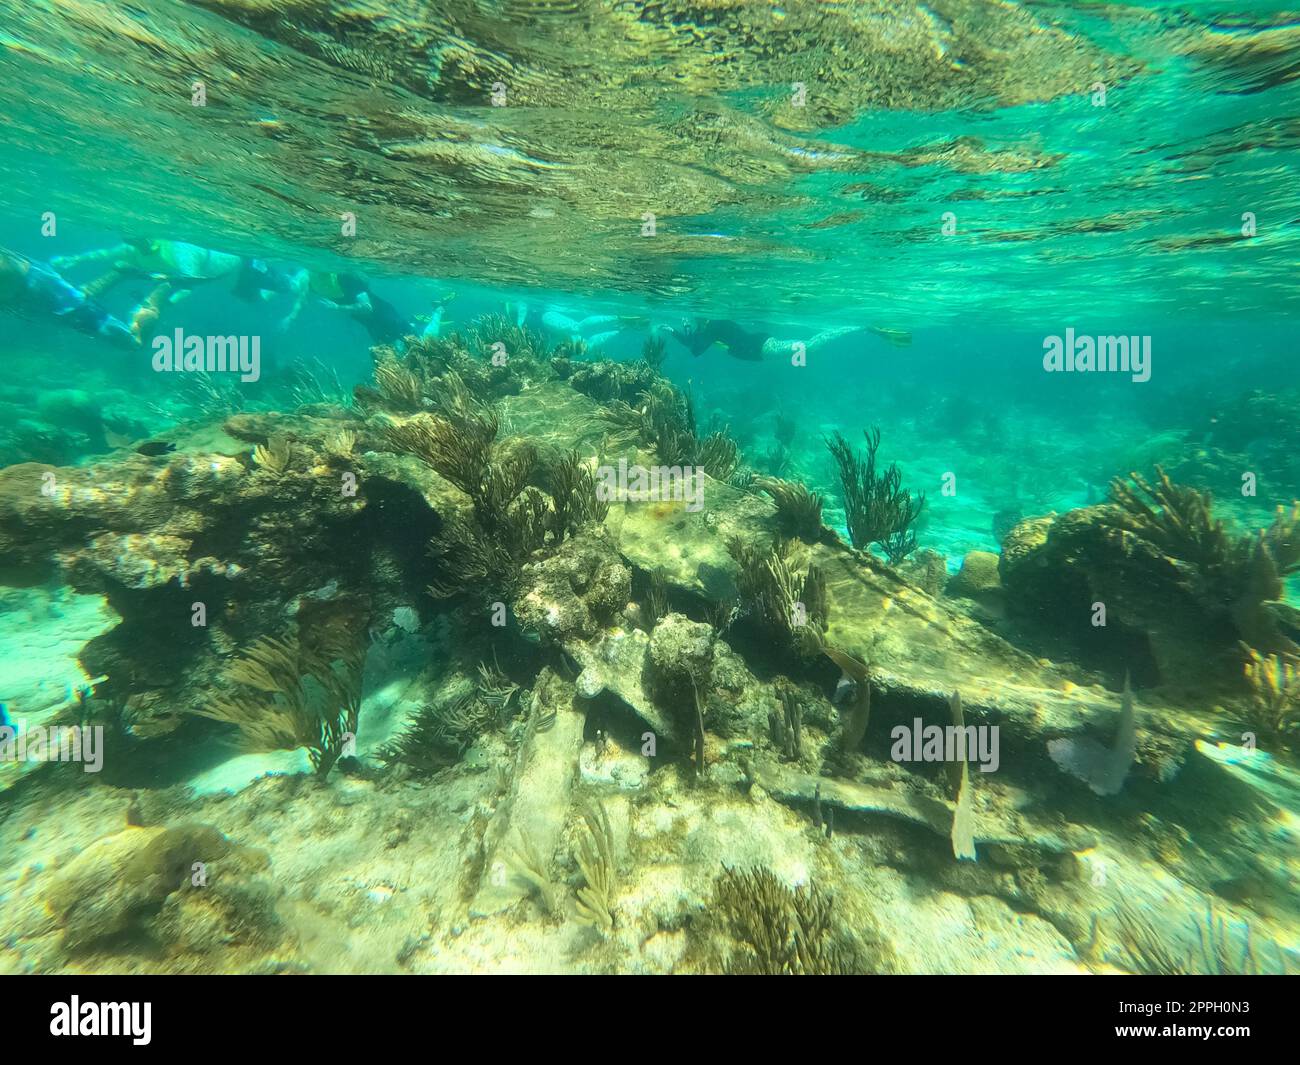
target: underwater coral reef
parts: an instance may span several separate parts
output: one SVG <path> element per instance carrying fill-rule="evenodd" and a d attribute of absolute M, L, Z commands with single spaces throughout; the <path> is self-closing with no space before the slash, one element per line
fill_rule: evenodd
<path fill-rule="evenodd" d="M 1258 976 L 1300 973 L 1300 388 L 1293 373 L 1300 36 L 1294 14 L 1191 3 L 1108 4 L 529 0 L 160 0 L 0 3 L 0 184 L 0 973 L 71 977 L 278 974 Z M 294 982 L 267 1000 L 295 1054 L 351 1025 L 372 1043 L 432 1018 L 428 1002 L 291 1006 Z M 925 1031 L 958 1031 L 972 996 L 907 993 Z M 1047 1047 L 1078 1036 L 1061 1006 Z"/>
<path fill-rule="evenodd" d="M 5 881 L 6 967 L 34 972 L 165 971 L 1008 972 L 1290 970 L 1297 915 L 1285 853 L 1295 734 L 1295 645 L 1278 584 L 1295 565 L 1295 514 L 1284 510 L 1256 535 L 1232 534 L 1205 493 L 1168 478 L 1116 480 L 1111 501 L 1013 525 L 999 553 L 972 551 L 951 577 L 915 552 L 920 502 L 874 461 L 881 435 L 869 431 L 865 459 L 838 436 L 830 441 L 846 502 L 845 534 L 826 523 L 819 495 L 791 478 L 734 477 L 745 453 L 699 435 L 690 400 L 653 366 L 589 362 L 495 317 L 439 340 L 375 348 L 371 384 L 306 404 L 199 414 L 171 430 L 161 454 L 124 450 L 69 468 L 29 462 L 0 470 L 0 540 L 7 560 L 100 610 L 58 612 L 87 679 L 41 722 L 100 727 L 111 758 L 94 778 L 64 765 L 3 765 L 5 851 L 50 869 Z M 615 455 L 643 466 L 698 468 L 708 507 L 693 512 L 681 480 L 679 498 L 609 497 L 600 477 Z M 1250 929 L 1251 946 L 1180 946 L 1207 905 Z M 1093 640 L 1064 606 L 1063 592 L 1106 603 L 1127 644 Z M 1267 789 L 1223 755 L 1246 729 L 1273 767 Z M 306 922 L 303 907 L 347 916 L 345 955 Z M 76 814 L 32 839 L 26 826 L 52 802 Z M 493 365 L 494 328 L 521 358 Z M 197 861 L 206 871 L 202 888 L 178 875 Z M 1115 695 L 1125 669 L 1142 679 Z M 982 946 L 1013 937 L 1016 953 Z M 1016 642 L 1052 644 L 1051 658 Z"/>

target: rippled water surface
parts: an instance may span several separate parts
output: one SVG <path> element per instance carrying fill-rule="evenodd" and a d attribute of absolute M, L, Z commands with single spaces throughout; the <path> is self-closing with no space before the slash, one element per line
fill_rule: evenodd
<path fill-rule="evenodd" d="M 1285 312 L 1295 298 L 1298 26 L 1283 13 L 1221 4 L 792 3 L 443 3 L 214 0 L 203 3 L 35 0 L 7 4 L 0 35 L 5 143 L 0 169 L 10 207 L 31 212 L 56 205 L 116 230 L 159 232 L 263 253 L 331 252 L 425 275 L 651 297 L 730 314 L 776 308 L 840 320 L 868 313 L 909 326 L 956 317 L 1013 321 L 1048 312 L 1256 315 Z M 335 220 L 344 210 L 358 213 L 357 238 L 342 238 Z M 640 236 L 645 212 L 657 216 L 656 237 Z M 205 84 L 206 107 L 191 106 L 194 81 Z M 1256 236 L 1241 235 L 1245 212 L 1256 216 Z"/>

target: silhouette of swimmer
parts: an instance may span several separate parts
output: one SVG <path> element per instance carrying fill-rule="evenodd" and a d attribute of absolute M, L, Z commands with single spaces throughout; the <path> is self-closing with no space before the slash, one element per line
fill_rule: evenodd
<path fill-rule="evenodd" d="M 810 354 L 831 341 L 850 335 L 866 331 L 871 327 L 853 326 L 837 327 L 822 331 L 806 340 L 779 340 L 766 331 L 750 331 L 731 320 L 707 319 L 700 318 L 693 325 L 680 329 L 666 326 L 666 331 L 696 356 L 700 356 L 716 344 L 733 357 L 745 361 L 760 361 L 766 358 L 785 357 L 797 353 L 801 344 L 803 354 Z"/>
<path fill-rule="evenodd" d="M 198 285 L 225 278 L 234 278 L 235 294 L 245 298 L 266 298 L 273 293 L 288 293 L 292 292 L 290 275 L 270 268 L 262 261 L 170 239 L 133 238 L 111 246 L 73 255 L 56 257 L 51 264 L 62 271 L 86 264 L 108 263 L 108 269 L 83 286 L 90 295 L 98 296 L 125 280 L 148 278 L 171 286 L 171 302 L 177 301 Z"/>
<path fill-rule="evenodd" d="M 374 342 L 392 344 L 420 331 L 388 301 L 374 293 L 366 279 L 356 274 L 301 269 L 290 280 L 296 299 L 294 307 L 281 323 L 282 330 L 292 324 L 308 300 L 313 298 L 325 305 L 348 313 L 365 328 Z"/>
<path fill-rule="evenodd" d="M 523 300 L 515 303 L 508 302 L 505 306 L 507 317 L 513 317 L 517 325 L 536 329 L 551 337 L 583 342 L 588 352 L 597 354 L 612 340 L 626 331 L 646 326 L 649 321 L 642 315 L 597 314 L 575 317 L 577 312 L 555 303 L 536 305 Z"/>
<path fill-rule="evenodd" d="M 107 269 L 85 284 L 83 291 L 96 298 L 124 281 L 147 278 L 159 283 L 131 310 L 131 332 L 142 342 L 150 339 L 165 304 L 176 303 L 189 296 L 195 287 L 226 278 L 234 278 L 234 295 L 245 300 L 269 299 L 276 293 L 293 294 L 291 274 L 271 268 L 265 262 L 170 239 L 133 238 L 114 245 L 73 255 L 56 257 L 51 263 L 60 269 L 71 269 L 84 264 L 109 264 Z"/>
<path fill-rule="evenodd" d="M 123 348 L 138 348 L 138 342 L 127 324 L 116 318 L 84 291 L 68 282 L 51 266 L 0 247 L 0 306 L 37 317 L 49 317 L 61 321 L 85 334 L 101 337 Z"/>

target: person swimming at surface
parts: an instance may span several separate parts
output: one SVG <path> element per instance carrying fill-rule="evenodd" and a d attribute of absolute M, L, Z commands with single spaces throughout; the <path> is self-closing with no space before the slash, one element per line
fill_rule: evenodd
<path fill-rule="evenodd" d="M 50 262 L 60 270 L 73 269 L 84 264 L 109 263 L 109 268 L 86 283 L 82 290 L 96 298 L 124 281 L 145 278 L 159 282 L 131 311 L 131 330 L 139 341 L 146 342 L 151 338 L 164 305 L 176 303 L 189 296 L 195 287 L 226 278 L 234 278 L 233 293 L 244 300 L 268 299 L 276 293 L 293 294 L 291 275 L 268 266 L 264 261 L 169 239 L 132 238 L 115 245 L 77 254 L 57 257 Z"/>
<path fill-rule="evenodd" d="M 581 341 L 589 352 L 598 352 L 616 337 L 627 330 L 645 326 L 648 319 L 635 315 L 597 314 L 576 318 L 570 309 L 556 304 L 547 304 L 540 309 L 524 300 L 516 304 L 506 303 L 507 316 L 513 316 L 517 325 L 535 328 L 550 336 L 575 342 Z"/>
<path fill-rule="evenodd" d="M 801 352 L 808 355 L 828 343 L 846 336 L 869 330 L 873 327 L 851 326 L 837 327 L 822 331 L 807 340 L 779 340 L 765 330 L 750 331 L 731 320 L 707 319 L 697 318 L 694 324 L 680 329 L 669 326 L 664 330 L 697 357 L 703 354 L 716 344 L 733 357 L 745 361 L 761 361 L 765 358 L 785 357 Z"/>
<path fill-rule="evenodd" d="M 301 269 L 290 279 L 296 296 L 294 307 L 280 324 L 281 329 L 288 328 L 311 298 L 324 305 L 347 313 L 362 325 L 375 343 L 398 344 L 405 336 L 417 333 L 414 324 L 401 314 L 393 304 L 373 292 L 367 280 L 357 274 Z"/>
<path fill-rule="evenodd" d="M 121 347 L 137 348 L 140 344 L 128 325 L 112 315 L 84 290 L 73 285 L 51 266 L 0 247 L 0 305 L 24 313 L 57 319 L 88 335 L 101 337 Z"/>
<path fill-rule="evenodd" d="M 447 322 L 445 315 L 447 305 L 455 298 L 456 293 L 452 292 L 434 301 L 432 311 L 426 315 L 417 315 L 414 322 L 422 326 L 418 335 L 422 339 L 440 338 L 444 326 Z"/>
<path fill-rule="evenodd" d="M 55 263 L 62 269 L 89 263 L 110 263 L 108 270 L 85 285 L 86 292 L 96 296 L 125 280 L 144 277 L 160 282 L 132 311 L 132 323 L 137 335 L 146 340 L 165 303 L 175 303 L 188 296 L 196 286 L 227 278 L 233 279 L 233 294 L 249 301 L 285 294 L 294 297 L 293 307 L 280 323 L 281 331 L 290 327 L 310 298 L 345 312 L 361 323 L 376 342 L 396 342 L 414 329 L 391 303 L 374 293 L 366 280 L 357 274 L 301 269 L 291 273 L 271 266 L 263 260 L 215 250 L 178 240 L 136 238 L 105 248 L 59 258 Z"/>

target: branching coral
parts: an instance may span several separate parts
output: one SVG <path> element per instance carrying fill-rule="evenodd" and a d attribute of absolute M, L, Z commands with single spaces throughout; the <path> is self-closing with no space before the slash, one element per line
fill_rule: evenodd
<path fill-rule="evenodd" d="M 1244 671 L 1251 693 L 1247 722 L 1255 730 L 1268 737 L 1279 737 L 1295 729 L 1300 722 L 1300 657 L 1285 654 L 1263 655 L 1251 648 L 1242 646 L 1248 657 Z"/>
<path fill-rule="evenodd" d="M 491 401 L 486 397 L 482 383 L 473 383 L 460 372 L 454 369 L 435 376 L 429 376 L 425 383 L 425 404 L 429 410 L 446 418 L 454 423 L 467 421 L 492 422 L 495 416 Z"/>
<path fill-rule="evenodd" d="M 880 547 L 892 565 L 900 562 L 917 546 L 914 525 L 925 505 L 925 492 L 918 492 L 915 497 L 901 487 L 901 474 L 896 464 L 891 464 L 883 474 L 878 474 L 876 460 L 880 439 L 880 430 L 865 430 L 866 452 L 865 459 L 856 454 L 842 435 L 837 432 L 825 442 L 837 464 L 842 490 L 847 526 L 853 546 L 861 550 L 872 544 Z"/>
<path fill-rule="evenodd" d="M 1153 924 L 1146 911 L 1127 901 L 1121 901 L 1113 913 L 1117 939 L 1124 950 L 1134 971 L 1149 975 L 1286 975 L 1289 967 L 1280 946 L 1275 941 L 1265 940 L 1261 951 L 1253 941 L 1250 926 L 1244 922 L 1235 928 L 1209 904 L 1203 918 L 1190 917 L 1188 921 L 1191 937 L 1184 937 L 1179 944 L 1170 944 Z"/>
<path fill-rule="evenodd" d="M 735 474 L 740 463 L 739 447 L 724 428 L 702 436 L 699 431 L 690 392 L 681 392 L 665 379 L 657 378 L 650 387 L 640 393 L 636 406 L 617 399 L 609 405 L 605 417 L 615 428 L 632 434 L 639 444 L 650 449 L 662 463 L 671 466 L 697 466 L 717 481 L 727 481 Z"/>
<path fill-rule="evenodd" d="M 797 761 L 802 753 L 802 711 L 796 690 L 790 684 L 781 684 L 777 690 L 781 706 L 779 714 L 776 710 L 769 711 L 769 727 L 773 743 L 782 753 L 786 760 Z"/>
<path fill-rule="evenodd" d="M 401 764 L 414 777 L 427 777 L 440 770 L 456 763 L 460 753 L 457 745 L 447 744 L 441 715 L 438 708 L 426 705 L 415 713 L 400 733 L 375 753 L 390 769 Z"/>
<path fill-rule="evenodd" d="M 666 345 L 662 338 L 651 336 L 644 342 L 640 358 L 640 362 L 658 374 L 666 356 Z"/>
<path fill-rule="evenodd" d="M 663 567 L 656 567 L 649 575 L 647 592 L 644 605 L 644 618 L 647 629 L 652 630 L 659 620 L 667 615 L 671 610 L 668 581 Z"/>
<path fill-rule="evenodd" d="M 754 487 L 770 496 L 776 506 L 778 526 L 785 535 L 796 537 L 810 543 L 818 541 L 822 531 L 822 499 L 801 482 L 784 480 L 776 477 L 757 477 L 754 481 Z"/>
<path fill-rule="evenodd" d="M 616 894 L 616 870 L 613 835 L 605 810 L 600 804 L 592 802 L 583 812 L 583 828 L 575 858 L 585 880 L 584 886 L 578 889 L 576 909 L 579 919 L 603 933 L 611 932 L 614 922 L 614 902 Z"/>
<path fill-rule="evenodd" d="M 861 969 L 856 952 L 837 935 L 832 923 L 833 899 L 814 884 L 791 890 L 767 869 L 759 868 L 744 873 L 726 867 L 715 882 L 713 908 L 732 939 L 742 947 L 739 953 L 731 957 L 728 967 L 730 973 L 765 975 L 817 975 L 850 974 Z"/>
<path fill-rule="evenodd" d="M 425 404 L 423 387 L 419 376 L 396 358 L 390 349 L 379 349 L 373 372 L 375 388 L 386 409 L 399 412 L 414 413 L 424 409 Z"/>
<path fill-rule="evenodd" d="M 291 395 L 296 405 L 320 404 L 347 408 L 353 405 L 353 396 L 344 387 L 336 368 L 317 358 L 309 362 L 299 362 L 291 368 L 289 376 L 291 383 Z"/>
<path fill-rule="evenodd" d="M 492 407 L 479 400 L 455 371 L 448 371 L 425 395 L 437 412 L 421 412 L 404 419 L 389 419 L 384 431 L 391 447 L 414 454 L 467 496 L 472 506 L 472 516 L 450 515 L 431 546 L 434 555 L 446 560 L 445 576 L 434 581 L 428 590 L 437 597 L 450 596 L 471 586 L 493 585 L 493 596 L 507 594 L 522 562 L 549 542 L 557 545 L 586 525 L 604 521 L 609 504 L 598 497 L 595 470 L 574 450 L 563 453 L 539 469 L 551 493 L 550 497 L 529 483 L 540 467 L 535 447 L 517 440 L 496 441 L 501 423 Z"/>
<path fill-rule="evenodd" d="M 364 644 L 338 626 L 320 631 L 311 645 L 297 637 L 262 637 L 251 645 L 226 671 L 226 681 L 240 691 L 215 696 L 207 706 L 193 711 L 199 715 L 234 725 L 240 730 L 242 747 L 251 751 L 290 750 L 305 747 L 319 776 L 326 776 L 343 751 L 347 738 L 355 734 L 360 704 Z"/>
<path fill-rule="evenodd" d="M 1159 466 L 1155 485 L 1136 473 L 1129 474 L 1137 490 L 1117 478 L 1110 487 L 1114 504 L 1107 518 L 1113 526 L 1149 544 L 1178 565 L 1179 579 L 1209 613 L 1227 612 L 1243 641 L 1262 652 L 1296 653 L 1300 648 L 1282 633 L 1266 604 L 1283 598 L 1283 577 L 1300 569 L 1300 504 L 1293 504 L 1289 511 L 1279 507 L 1272 523 L 1254 536 L 1232 536 L 1222 521 L 1213 518 L 1211 494 L 1173 483 Z"/>
<path fill-rule="evenodd" d="M 1120 510 L 1115 519 L 1118 526 L 1135 533 L 1170 557 L 1190 563 L 1212 578 L 1217 578 L 1225 569 L 1240 563 L 1239 547 L 1228 534 L 1224 525 L 1211 517 L 1212 496 L 1193 488 L 1174 484 L 1161 467 L 1156 467 L 1157 483 L 1153 485 L 1136 472 L 1129 473 L 1138 491 L 1117 477 L 1110 486 L 1112 497 Z M 1151 500 L 1151 506 L 1143 498 L 1143 494 Z"/>
<path fill-rule="evenodd" d="M 627 407 L 643 393 L 652 388 L 661 379 L 656 369 L 645 363 L 625 363 L 603 360 L 575 368 L 569 368 L 568 381 L 574 389 L 602 403 L 621 403 L 624 419 L 628 419 L 628 410 L 632 410 L 631 421 L 634 425 L 640 419 L 636 409 Z"/>
<path fill-rule="evenodd" d="M 182 374 L 176 386 L 178 402 L 194 411 L 200 416 L 211 421 L 245 409 L 245 390 L 229 374 L 198 371 Z M 168 411 L 154 407 L 157 411 L 167 417 Z"/>
<path fill-rule="evenodd" d="M 448 577 L 430 585 L 430 593 L 438 597 L 453 595 L 469 586 L 490 583 L 507 586 L 514 578 L 519 564 L 544 544 L 548 530 L 555 525 L 550 503 L 538 489 L 526 485 L 538 461 L 533 446 L 517 442 L 494 443 L 500 423 L 489 408 L 463 407 L 452 415 L 421 413 L 403 421 L 391 421 L 385 432 L 392 447 L 413 453 L 468 496 L 473 508 L 472 518 L 450 517 L 430 547 L 435 556 L 446 560 Z M 570 509 L 577 505 L 571 496 L 565 500 Z"/>
<path fill-rule="evenodd" d="M 541 364 L 549 360 L 550 354 L 544 336 L 526 326 L 519 325 L 500 314 L 489 314 L 476 319 L 466 334 L 465 343 L 471 354 L 489 360 L 495 355 L 504 355 L 507 363 Z"/>
<path fill-rule="evenodd" d="M 506 863 L 511 872 L 529 884 L 536 893 L 544 911 L 549 916 L 559 913 L 556 889 L 549 876 L 549 862 L 541 856 L 534 841 L 530 837 L 521 835 L 518 842 L 507 854 Z"/>
<path fill-rule="evenodd" d="M 486 483 L 491 465 L 493 445 L 499 430 L 499 422 L 494 412 L 487 410 L 469 413 L 454 419 L 441 415 L 422 413 L 401 421 L 391 421 L 383 428 L 388 441 L 395 449 L 412 453 L 470 497 L 476 509 L 486 514 L 488 487 Z"/>
<path fill-rule="evenodd" d="M 557 543 L 587 524 L 602 522 L 608 514 L 609 502 L 598 497 L 595 471 L 591 465 L 583 461 L 578 451 L 574 449 L 562 454 L 546 466 L 544 471 L 551 494 L 553 508 L 548 527 Z"/>
<path fill-rule="evenodd" d="M 286 437 L 281 434 L 272 434 L 265 444 L 257 446 L 254 450 L 253 456 L 255 464 L 273 474 L 282 474 L 288 469 L 292 456 L 292 446 Z"/>
<path fill-rule="evenodd" d="M 476 484 L 472 484 L 468 490 L 477 517 L 486 530 L 509 525 L 512 505 L 521 497 L 537 465 L 537 452 L 531 444 L 511 439 L 487 452 L 488 462 L 481 470 Z M 538 499 L 545 508 L 546 499 L 537 492 L 532 499 L 524 501 L 527 510 L 536 510 Z"/>
<path fill-rule="evenodd" d="M 521 690 L 519 685 L 510 680 L 500 668 L 494 654 L 492 665 L 485 662 L 479 664 L 478 670 L 480 678 L 478 689 L 479 696 L 490 706 L 494 707 L 499 712 L 505 712 Z"/>
<path fill-rule="evenodd" d="M 485 536 L 477 523 L 459 516 L 450 516 L 430 545 L 430 555 L 443 563 L 441 571 L 432 578 L 426 590 L 435 599 L 450 598 L 472 587 L 487 588 L 511 581 L 515 566 L 513 557 L 503 544 L 490 536 Z"/>
<path fill-rule="evenodd" d="M 784 414 L 778 412 L 775 423 L 774 436 L 780 446 L 788 449 L 794 441 L 798 426 L 795 420 Z"/>
<path fill-rule="evenodd" d="M 498 315 L 489 315 L 475 321 L 466 332 L 437 337 L 407 337 L 401 353 L 389 344 L 373 347 L 374 387 L 360 386 L 355 390 L 356 401 L 362 408 L 409 414 L 429 410 L 455 415 L 456 402 L 449 403 L 449 391 L 464 390 L 480 403 L 496 396 L 518 392 L 527 378 L 551 373 L 547 363 L 552 355 L 541 336 Z M 565 344 L 554 354 L 572 354 L 573 346 Z"/>
<path fill-rule="evenodd" d="M 1260 535 L 1261 542 L 1281 574 L 1290 574 L 1300 569 L 1300 501 L 1293 501 L 1289 511 L 1281 506 L 1277 507 L 1274 520 Z"/>
<path fill-rule="evenodd" d="M 349 428 L 341 427 L 330 432 L 326 437 L 324 442 L 326 452 L 335 459 L 344 460 L 352 458 L 357 442 L 357 434 Z"/>
<path fill-rule="evenodd" d="M 694 452 L 694 465 L 702 469 L 716 480 L 734 482 L 740 472 L 740 454 L 738 445 L 725 428 L 717 430 L 698 440 Z"/>
<path fill-rule="evenodd" d="M 727 547 L 740 568 L 736 580 L 742 608 L 768 634 L 803 655 L 814 655 L 820 651 L 823 634 L 827 629 L 828 606 L 824 575 L 815 565 L 809 564 L 805 570 L 800 570 L 790 542 L 779 539 L 767 548 L 762 548 L 733 537 Z"/>
<path fill-rule="evenodd" d="M 497 724 L 502 707 L 472 691 L 436 704 L 427 704 L 418 710 L 401 733 L 378 752 L 380 758 L 388 765 L 405 765 L 415 776 L 426 776 L 457 761 L 467 748 L 485 732 Z"/>

